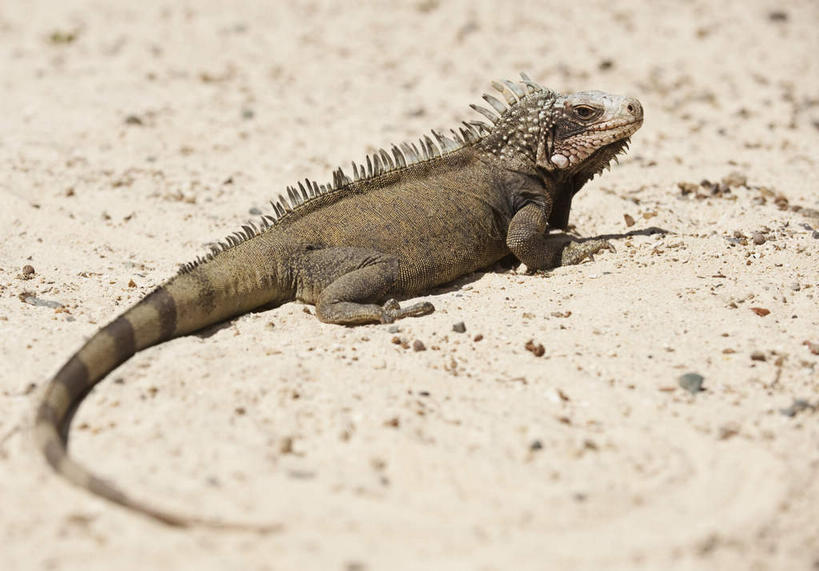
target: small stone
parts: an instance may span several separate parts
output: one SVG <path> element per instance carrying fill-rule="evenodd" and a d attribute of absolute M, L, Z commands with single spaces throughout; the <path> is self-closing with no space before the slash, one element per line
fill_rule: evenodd
<path fill-rule="evenodd" d="M 393 325 L 395 324 L 391 325 L 390 325 L 387 330 L 388 332 L 394 334 L 400 332 L 400 327 L 397 325 Z"/>
<path fill-rule="evenodd" d="M 735 171 L 722 178 L 722 184 L 730 187 L 745 186 L 747 185 L 747 176 L 741 172 Z"/>
<path fill-rule="evenodd" d="M 589 439 L 585 439 L 583 443 L 583 446 L 585 450 L 595 451 L 600 450 L 598 446 L 593 440 Z"/>
<path fill-rule="evenodd" d="M 815 355 L 819 355 L 819 342 L 812 342 L 808 340 L 804 340 L 806 341 L 803 341 L 803 345 L 807 346 L 810 352 Z"/>
<path fill-rule="evenodd" d="M 416 339 L 413 343 L 412 347 L 415 352 L 426 351 L 426 347 L 424 343 L 420 340 Z"/>
<path fill-rule="evenodd" d="M 21 275 L 22 279 L 27 280 L 32 279 L 35 275 L 35 269 L 30 265 L 24 265 L 21 270 Z"/>
<path fill-rule="evenodd" d="M 752 233 L 752 240 L 755 245 L 760 245 L 765 243 L 766 242 L 766 238 L 764 234 L 760 232 L 756 232 Z"/>
<path fill-rule="evenodd" d="M 466 330 L 465 322 L 461 321 L 456 323 L 455 323 L 452 328 L 453 331 L 459 333 L 464 333 Z"/>
<path fill-rule="evenodd" d="M 703 390 L 702 386 L 704 381 L 704 377 L 697 373 L 691 372 L 683 375 L 678 378 L 678 385 L 692 394 L 695 394 Z"/>
<path fill-rule="evenodd" d="M 624 214 L 624 221 L 627 227 L 631 227 L 635 224 L 635 220 L 632 216 L 628 214 Z"/>
<path fill-rule="evenodd" d="M 791 405 L 786 408 L 780 409 L 780 412 L 784 415 L 789 417 L 793 417 L 797 414 L 803 411 L 808 410 L 815 410 L 816 407 L 810 404 L 807 400 L 803 399 L 795 399 Z"/>
<path fill-rule="evenodd" d="M 698 189 L 698 185 L 688 182 L 678 182 L 677 185 L 680 191 L 683 196 L 691 194 L 696 194 Z"/>
<path fill-rule="evenodd" d="M 64 44 L 70 44 L 74 42 L 78 37 L 78 31 L 53 30 L 48 37 L 48 42 L 55 45 Z"/>
<path fill-rule="evenodd" d="M 257 207 L 251 207 L 249 210 L 249 214 L 256 216 L 261 215 L 263 214 L 262 210 Z"/>
<path fill-rule="evenodd" d="M 124 122 L 128 125 L 133 125 L 140 126 L 145 125 L 143 121 L 138 115 L 131 114 L 126 117 Z"/>
<path fill-rule="evenodd" d="M 246 120 L 253 119 L 255 115 L 255 114 L 254 110 L 247 108 L 241 110 L 241 117 Z"/>
<path fill-rule="evenodd" d="M 717 436 L 719 440 L 726 440 L 731 438 L 737 435 L 740 431 L 740 427 L 735 423 L 729 422 L 719 427 Z"/>
<path fill-rule="evenodd" d="M 63 307 L 62 303 L 53 300 L 49 300 L 38 298 L 31 292 L 22 292 L 18 295 L 18 299 L 23 302 L 34 306 L 47 307 L 53 309 L 58 309 Z"/>
<path fill-rule="evenodd" d="M 530 445 L 529 447 L 530 451 L 535 451 L 540 450 L 544 447 L 543 446 L 542 442 L 539 440 L 534 440 Z"/>
<path fill-rule="evenodd" d="M 545 347 L 541 344 L 535 344 L 534 340 L 529 339 L 525 345 L 525 349 L 530 352 L 537 357 L 542 357 L 545 353 Z"/>
<path fill-rule="evenodd" d="M 750 309 L 760 317 L 764 317 L 770 314 L 770 310 L 760 307 L 751 307 Z"/>
<path fill-rule="evenodd" d="M 750 357 L 752 361 L 761 361 L 763 362 L 767 360 L 767 357 L 762 351 L 756 350 L 751 353 Z"/>
<path fill-rule="evenodd" d="M 130 279 L 127 285 L 128 285 L 129 288 L 133 288 L 137 287 L 137 285 L 133 279 Z"/>
<path fill-rule="evenodd" d="M 485 337 L 481 334 L 478 334 L 473 338 L 474 342 L 479 342 Z"/>

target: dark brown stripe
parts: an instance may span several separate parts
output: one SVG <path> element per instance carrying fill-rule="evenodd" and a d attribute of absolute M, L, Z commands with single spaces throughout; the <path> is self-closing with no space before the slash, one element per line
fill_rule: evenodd
<path fill-rule="evenodd" d="M 149 303 L 155 307 L 159 316 L 161 341 L 172 337 L 176 330 L 177 314 L 176 307 L 176 303 L 172 295 L 164 287 L 160 287 L 146 297 L 145 302 Z"/>
<path fill-rule="evenodd" d="M 54 469 L 58 469 L 62 460 L 65 456 L 65 450 L 61 444 L 55 440 L 50 440 L 45 447 L 44 453 L 48 462 Z"/>
<path fill-rule="evenodd" d="M 215 309 L 216 303 L 216 291 L 209 277 L 202 271 L 192 275 L 198 287 L 198 302 L 205 314 L 211 313 Z"/>
<path fill-rule="evenodd" d="M 57 425 L 58 419 L 56 411 L 49 403 L 43 402 L 40 406 L 37 413 L 37 422 L 43 422 L 49 424 L 47 425 L 56 426 Z"/>
<path fill-rule="evenodd" d="M 85 394 L 90 388 L 91 380 L 89 376 L 87 367 L 76 353 L 60 370 L 56 375 L 53 381 L 55 383 L 61 384 L 67 389 L 68 395 L 70 400 L 74 401 L 80 396 Z"/>
<path fill-rule="evenodd" d="M 62 419 L 58 419 L 57 427 L 63 441 L 67 442 L 68 431 L 71 420 L 82 399 L 88 391 L 92 388 L 93 384 L 92 379 L 89 378 L 88 369 L 81 359 L 75 354 L 62 368 L 57 374 L 52 382 L 56 384 L 60 384 L 64 386 L 68 394 L 69 404 L 65 415 Z"/>
<path fill-rule="evenodd" d="M 117 362 L 121 363 L 133 356 L 136 350 L 135 341 L 135 333 L 132 323 L 126 318 L 121 316 L 106 326 L 103 330 L 112 337 L 115 342 Z"/>

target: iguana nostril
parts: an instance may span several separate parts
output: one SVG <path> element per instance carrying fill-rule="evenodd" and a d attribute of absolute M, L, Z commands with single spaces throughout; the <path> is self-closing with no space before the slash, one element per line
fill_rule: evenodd
<path fill-rule="evenodd" d="M 634 112 L 634 108 L 633 104 L 629 104 L 627 107 L 627 109 L 628 111 L 633 113 Z"/>

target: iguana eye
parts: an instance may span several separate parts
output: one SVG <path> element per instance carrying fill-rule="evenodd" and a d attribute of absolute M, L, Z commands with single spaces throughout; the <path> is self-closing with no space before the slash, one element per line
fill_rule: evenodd
<path fill-rule="evenodd" d="M 577 117 L 581 119 L 588 119 L 595 115 L 596 111 L 594 108 L 584 105 L 574 107 L 574 112 Z"/>

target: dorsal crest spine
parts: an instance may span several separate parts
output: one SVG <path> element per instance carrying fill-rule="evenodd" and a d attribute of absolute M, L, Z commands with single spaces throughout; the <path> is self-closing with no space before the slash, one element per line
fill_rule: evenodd
<path fill-rule="evenodd" d="M 382 148 L 365 157 L 365 163 L 352 162 L 352 177 L 347 176 L 340 166 L 332 172 L 332 181 L 321 185 L 309 179 L 297 183 L 298 188 L 289 185 L 285 190 L 286 196 L 279 194 L 276 200 L 270 202 L 272 212 L 262 215 L 257 221 L 244 224 L 241 232 L 235 232 L 221 241 L 211 245 L 209 252 L 181 266 L 179 270 L 180 274 L 188 273 L 200 265 L 211 260 L 221 253 L 257 236 L 291 216 L 300 212 L 316 199 L 347 189 L 352 185 L 438 158 L 479 142 L 491 132 L 491 128 L 501 116 L 530 94 L 550 91 L 531 80 L 525 73 L 521 73 L 521 80 L 517 83 L 506 80 L 502 82 L 492 82 L 492 86 L 503 96 L 507 104 L 487 93 L 482 96 L 492 109 L 473 104 L 469 106 L 488 120 L 490 125 L 482 121 L 464 121 L 457 131 L 451 128 L 449 137 L 434 130 L 430 131 L 434 139 L 426 134 L 418 140 L 418 144 L 404 142 L 390 146 L 391 153 Z"/>

